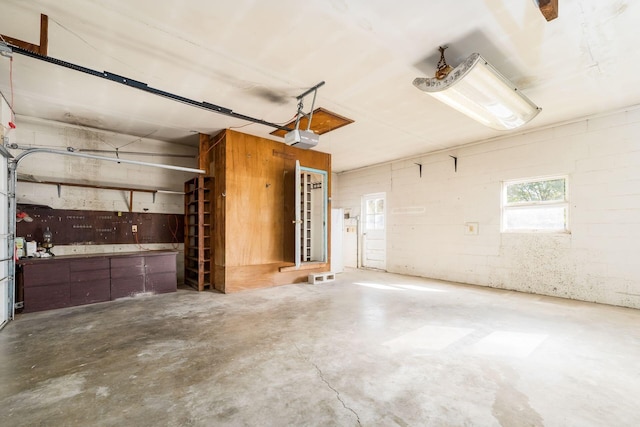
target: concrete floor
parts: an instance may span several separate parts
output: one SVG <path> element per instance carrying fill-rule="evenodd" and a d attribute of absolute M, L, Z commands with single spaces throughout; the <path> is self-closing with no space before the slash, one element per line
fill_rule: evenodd
<path fill-rule="evenodd" d="M 0 426 L 207 426 L 222 425 L 243 426 L 335 425 L 344 426 L 637 426 L 640 421 L 640 311 L 367 271 L 350 271 L 339 275 L 335 282 L 318 285 L 293 285 L 229 295 L 181 290 L 174 294 L 126 299 L 108 303 L 23 315 L 0 332 Z"/>

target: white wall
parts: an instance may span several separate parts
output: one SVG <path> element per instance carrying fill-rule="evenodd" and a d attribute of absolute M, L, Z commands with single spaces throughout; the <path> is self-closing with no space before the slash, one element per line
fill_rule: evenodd
<path fill-rule="evenodd" d="M 626 111 L 412 159 L 394 162 L 339 175 L 339 191 L 334 194 L 334 207 L 343 207 L 354 216 L 359 215 L 362 194 L 387 192 L 387 270 L 393 272 L 630 307 L 640 308 L 640 133 L 640 108 Z M 501 185 L 504 180 L 542 176 L 547 175 L 569 175 L 570 234 L 509 234 L 500 232 L 500 207 Z M 464 235 L 464 222 L 479 222 L 479 235 Z M 355 255 L 345 254 L 345 263 L 352 266 Z M 449 155 L 458 156 L 458 172 L 454 172 L 453 160 Z M 422 163 L 422 178 L 415 163 Z M 353 252 L 354 247 L 344 249 Z"/>
<path fill-rule="evenodd" d="M 23 147 L 44 147 L 65 150 L 70 146 L 76 149 L 109 150 L 120 147 L 120 151 L 190 155 L 195 157 L 185 158 L 166 156 L 148 156 L 121 154 L 120 158 L 162 164 L 195 167 L 197 148 L 183 146 L 152 139 L 97 130 L 45 120 L 18 116 L 17 123 L 11 142 Z M 130 188 L 159 189 L 182 192 L 184 182 L 194 174 L 169 170 L 58 155 L 37 153 L 26 157 L 20 163 L 17 170 L 19 176 L 31 175 L 40 180 L 78 182 L 96 185 L 107 185 Z M 23 182 L 18 182 L 16 197 L 18 203 L 31 203 L 47 205 L 57 209 L 97 210 L 127 212 L 129 208 L 129 191 L 121 191 L 62 186 L 59 198 L 57 186 Z M 184 203 L 182 194 L 157 193 L 154 201 L 151 193 L 133 192 L 133 211 L 183 215 Z M 78 245 L 56 246 L 53 251 L 57 255 L 84 253 L 122 252 L 141 250 L 133 240 L 131 244 L 109 245 Z M 176 249 L 180 251 L 178 255 L 178 271 L 179 281 L 183 276 L 183 243 L 173 244 L 142 244 L 143 249 Z M 112 157 L 109 153 L 89 153 Z M 21 150 L 11 150 L 15 157 Z"/>

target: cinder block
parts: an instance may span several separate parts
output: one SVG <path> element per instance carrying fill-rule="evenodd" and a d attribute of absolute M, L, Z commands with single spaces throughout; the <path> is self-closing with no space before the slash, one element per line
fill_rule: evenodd
<path fill-rule="evenodd" d="M 335 274 L 330 272 L 326 272 L 324 273 L 313 273 L 308 275 L 308 283 L 311 284 L 318 284 L 335 280 Z"/>
<path fill-rule="evenodd" d="M 313 284 L 322 283 L 324 280 L 324 275 L 322 274 L 309 274 L 308 277 L 308 282 L 309 284 Z"/>

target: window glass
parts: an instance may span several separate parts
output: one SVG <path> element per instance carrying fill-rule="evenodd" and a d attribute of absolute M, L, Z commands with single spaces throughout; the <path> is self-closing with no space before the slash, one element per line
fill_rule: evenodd
<path fill-rule="evenodd" d="M 512 183 L 507 185 L 507 204 L 517 203 L 538 202 L 561 201 L 565 201 L 565 179 L 553 179 L 552 180 Z"/>
<path fill-rule="evenodd" d="M 376 210 L 375 212 L 380 214 L 384 212 L 384 199 L 378 199 L 374 202 L 376 202 Z"/>
<path fill-rule="evenodd" d="M 384 215 L 380 214 L 376 215 L 375 216 L 375 229 L 382 230 L 384 229 Z"/>
<path fill-rule="evenodd" d="M 367 214 L 371 214 L 375 213 L 375 200 L 367 200 Z"/>
<path fill-rule="evenodd" d="M 568 204 L 567 177 L 555 177 L 546 179 L 534 178 L 527 180 L 510 181 L 503 184 L 502 226 L 503 231 L 533 232 L 538 231 L 554 231 L 563 232 L 568 231 Z"/>
<path fill-rule="evenodd" d="M 367 230 L 371 230 L 375 229 L 375 217 L 373 214 L 370 214 L 366 215 L 366 228 Z"/>
<path fill-rule="evenodd" d="M 384 221 L 384 198 L 374 199 L 367 200 L 366 204 L 365 225 L 367 230 L 384 230 L 385 226 Z"/>

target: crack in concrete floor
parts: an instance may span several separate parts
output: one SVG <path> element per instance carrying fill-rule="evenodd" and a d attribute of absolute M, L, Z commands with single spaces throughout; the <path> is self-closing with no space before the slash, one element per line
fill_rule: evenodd
<path fill-rule="evenodd" d="M 316 363 L 312 362 L 309 358 L 305 356 L 297 345 L 295 345 L 298 352 L 302 358 L 310 363 L 317 371 L 320 378 L 327 386 L 330 389 L 335 393 L 338 400 L 342 405 L 345 409 L 349 411 L 355 415 L 357 423 L 360 427 L 362 425 L 358 413 L 352 408 L 345 403 L 341 396 L 339 391 L 329 383 L 325 377 L 322 371 Z"/>

